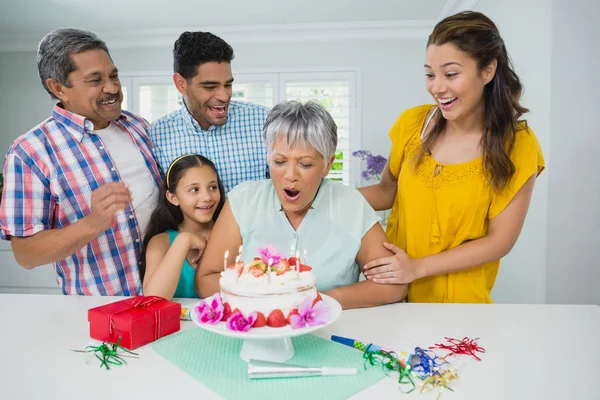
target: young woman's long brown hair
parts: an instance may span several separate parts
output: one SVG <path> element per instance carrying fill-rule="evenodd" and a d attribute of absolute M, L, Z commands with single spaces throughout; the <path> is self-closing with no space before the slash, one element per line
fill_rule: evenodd
<path fill-rule="evenodd" d="M 496 26 L 488 17 L 478 12 L 466 11 L 447 17 L 438 23 L 429 37 L 427 45 L 440 45 L 451 43 L 477 61 L 479 71 L 496 59 L 497 65 L 495 76 L 484 88 L 484 131 L 481 143 L 483 151 L 483 165 L 489 181 L 494 190 L 501 191 L 509 182 L 515 171 L 515 167 L 510 159 L 509 155 L 515 140 L 515 134 L 520 128 L 527 127 L 526 122 L 518 119 L 529 110 L 520 105 L 520 99 L 523 87 L 515 72 L 503 41 Z M 446 119 L 440 115 L 431 131 L 424 139 L 420 151 L 415 158 L 417 166 L 424 156 L 429 153 L 434 143 L 444 131 L 447 123 Z"/>

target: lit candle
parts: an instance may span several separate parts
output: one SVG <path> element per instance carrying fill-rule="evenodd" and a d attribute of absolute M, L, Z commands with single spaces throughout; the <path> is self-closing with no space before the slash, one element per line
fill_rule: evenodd
<path fill-rule="evenodd" d="M 300 262 L 299 255 L 300 257 L 299 251 L 296 251 L 296 262 L 295 266 L 296 274 L 296 279 L 299 279 L 300 266 Z"/>
<path fill-rule="evenodd" d="M 271 283 L 271 279 L 272 269 L 273 259 L 271 258 L 269 258 L 268 265 L 268 270 L 267 268 L 268 274 L 268 282 Z"/>
<path fill-rule="evenodd" d="M 242 252 L 243 248 L 243 245 L 240 245 L 238 254 L 240 261 L 241 259 Z"/>
<path fill-rule="evenodd" d="M 229 254 L 229 252 L 227 249 L 224 255 L 224 273 L 227 269 L 227 262 Z"/>
<path fill-rule="evenodd" d="M 295 249 L 295 245 L 293 242 L 290 247 L 290 257 L 294 256 Z"/>
<path fill-rule="evenodd" d="M 239 269 L 239 265 L 240 255 L 236 256 L 235 263 L 236 279 L 236 283 L 238 283 L 239 279 L 240 272 Z"/>

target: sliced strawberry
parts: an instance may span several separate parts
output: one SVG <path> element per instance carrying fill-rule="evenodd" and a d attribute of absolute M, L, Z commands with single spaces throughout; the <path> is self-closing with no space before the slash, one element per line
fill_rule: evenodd
<path fill-rule="evenodd" d="M 233 315 L 233 314 L 237 313 L 241 313 L 241 310 L 240 312 L 239 308 L 236 307 L 232 312 L 231 314 Z"/>
<path fill-rule="evenodd" d="M 302 264 L 300 264 L 300 272 L 304 272 L 311 271 L 312 269 L 312 267 Z"/>
<path fill-rule="evenodd" d="M 257 312 L 257 317 L 254 323 L 253 323 L 252 327 L 263 327 L 267 325 L 267 321 L 263 313 L 259 312 Z"/>
<path fill-rule="evenodd" d="M 317 292 L 317 295 L 313 301 L 313 305 L 312 303 L 313 307 L 317 302 L 322 301 L 322 298 L 319 292 Z"/>
<path fill-rule="evenodd" d="M 244 266 L 243 264 L 239 266 L 238 271 L 238 276 L 241 276 L 244 270 Z"/>
<path fill-rule="evenodd" d="M 261 260 L 261 258 L 259 257 L 254 257 L 253 261 L 254 259 L 254 261 Z"/>
<path fill-rule="evenodd" d="M 221 319 L 221 321 L 226 321 L 232 313 L 229 303 L 226 302 L 222 305 L 224 306 L 223 315 Z"/>
<path fill-rule="evenodd" d="M 298 309 L 294 309 L 290 311 L 287 316 L 286 321 L 289 323 L 287 324 L 291 324 L 291 323 L 290 319 L 292 315 L 296 314 L 300 314 L 298 313 Z"/>
<path fill-rule="evenodd" d="M 287 260 L 283 259 L 283 261 L 282 259 L 276 267 L 272 270 L 276 272 L 276 275 L 281 275 L 290 270 L 290 265 Z"/>
<path fill-rule="evenodd" d="M 296 257 L 291 257 L 288 259 L 287 260 L 290 267 L 295 269 L 296 263 Z M 301 263 L 299 264 L 300 268 L 300 272 L 311 271 L 312 269 L 311 267 Z"/>
<path fill-rule="evenodd" d="M 274 309 L 269 315 L 267 319 L 267 324 L 269 327 L 273 327 L 275 328 L 279 327 L 283 327 L 287 325 L 287 323 L 286 319 L 281 310 L 277 309 Z"/>
<path fill-rule="evenodd" d="M 257 277 L 263 276 L 264 272 L 261 267 L 254 265 L 256 266 L 251 266 L 248 271 L 254 276 Z"/>
<path fill-rule="evenodd" d="M 227 268 L 230 269 L 234 269 L 236 267 L 236 263 L 235 262 L 229 265 L 228 266 Z"/>

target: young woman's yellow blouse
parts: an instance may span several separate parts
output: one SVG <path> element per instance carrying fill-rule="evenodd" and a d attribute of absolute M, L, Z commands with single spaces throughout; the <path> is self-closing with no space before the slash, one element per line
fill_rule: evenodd
<path fill-rule="evenodd" d="M 462 164 L 439 164 L 430 156 L 426 155 L 415 172 L 413 158 L 421 143 L 420 136 L 428 113 L 433 105 L 424 105 L 407 110 L 398 119 L 390 131 L 392 147 L 389 163 L 392 174 L 398 179 L 398 191 L 387 226 L 387 235 L 390 241 L 407 252 L 410 257 L 424 257 L 454 248 L 467 241 L 478 239 L 486 235 L 489 221 L 503 210 L 522 186 L 532 175 L 541 173 L 544 168 L 544 159 L 537 139 L 531 130 L 518 130 L 510 157 L 517 170 L 507 186 L 499 195 L 490 187 L 483 174 L 481 157 Z M 414 302 L 492 303 L 490 294 L 496 278 L 500 259 L 487 264 L 452 273 L 427 277 L 413 282 L 409 285 L 408 300 Z"/>

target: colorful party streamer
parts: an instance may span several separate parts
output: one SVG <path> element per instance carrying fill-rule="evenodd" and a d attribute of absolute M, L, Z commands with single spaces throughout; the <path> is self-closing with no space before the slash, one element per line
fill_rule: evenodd
<path fill-rule="evenodd" d="M 120 337 L 117 342 L 117 343 L 105 342 L 98 346 L 86 346 L 84 350 L 71 350 L 75 352 L 92 353 L 101 361 L 100 367 L 104 367 L 108 370 L 110 369 L 109 364 L 116 365 L 122 365 L 127 363 L 122 357 L 138 358 L 138 354 L 128 350 L 120 346 Z M 132 355 L 117 354 L 118 350 L 121 350 Z"/>
<path fill-rule="evenodd" d="M 388 352 L 384 350 L 372 350 L 369 344 L 365 349 L 363 355 L 365 362 L 364 368 L 366 369 L 368 363 L 372 366 L 381 365 L 388 376 L 392 372 L 398 372 L 399 376 L 398 381 L 400 385 L 411 384 L 411 389 L 403 393 L 411 393 L 416 387 L 416 386 L 411 376 L 412 367 L 409 363 L 408 365 L 398 358 L 397 354 L 393 352 Z"/>
<path fill-rule="evenodd" d="M 458 355 L 460 354 L 470 356 L 481 362 L 481 360 L 475 353 L 479 352 L 481 353 L 485 353 L 485 349 L 478 345 L 476 342 L 480 338 L 472 339 L 465 337 L 461 340 L 445 337 L 445 338 L 449 344 L 445 344 L 439 343 L 432 346 L 428 349 L 442 349 L 450 351 L 444 358 L 450 355 Z"/>

